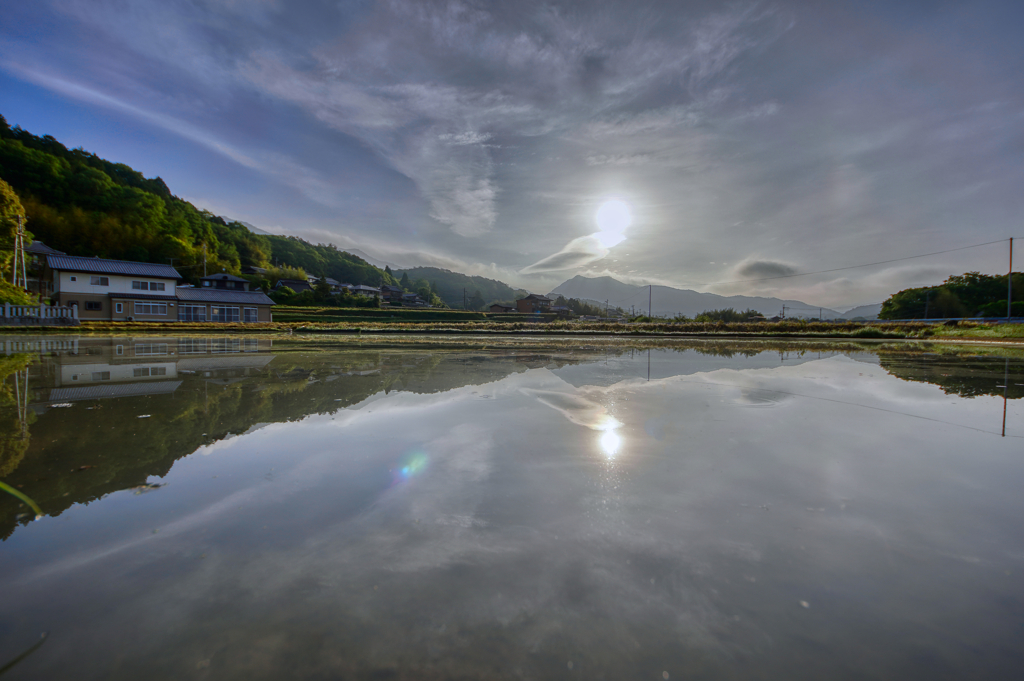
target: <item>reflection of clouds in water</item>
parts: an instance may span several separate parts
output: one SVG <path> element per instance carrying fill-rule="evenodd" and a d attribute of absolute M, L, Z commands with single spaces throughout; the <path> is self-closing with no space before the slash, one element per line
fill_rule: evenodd
<path fill-rule="evenodd" d="M 735 403 L 743 406 L 760 407 L 769 407 L 774 406 L 792 399 L 795 396 L 768 389 L 760 389 L 742 388 L 734 399 Z"/>
<path fill-rule="evenodd" d="M 619 427 L 621 423 L 609 415 L 606 407 L 575 393 L 524 388 L 522 392 L 536 399 L 543 404 L 558 411 L 570 421 L 579 425 L 595 430 L 607 430 Z"/>

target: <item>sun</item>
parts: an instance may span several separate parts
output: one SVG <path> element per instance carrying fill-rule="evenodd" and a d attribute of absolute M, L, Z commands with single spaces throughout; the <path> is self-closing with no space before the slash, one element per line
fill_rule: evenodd
<path fill-rule="evenodd" d="M 625 240 L 625 230 L 632 224 L 632 216 L 628 204 L 618 199 L 610 199 L 601 204 L 596 213 L 595 220 L 600 230 L 595 235 L 604 248 L 610 248 Z"/>

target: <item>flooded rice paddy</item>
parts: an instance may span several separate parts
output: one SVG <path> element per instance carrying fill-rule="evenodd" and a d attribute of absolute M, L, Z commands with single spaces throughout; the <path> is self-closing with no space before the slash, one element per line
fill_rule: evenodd
<path fill-rule="evenodd" d="M 40 507 L 0 490 L 0 674 L 6 679 L 909 679 L 1018 678 L 1024 663 L 1024 364 L 1020 351 L 874 345 L 675 343 L 659 347 L 597 342 L 495 348 L 274 340 L 255 338 L 7 338 L 0 339 L 0 480 Z"/>

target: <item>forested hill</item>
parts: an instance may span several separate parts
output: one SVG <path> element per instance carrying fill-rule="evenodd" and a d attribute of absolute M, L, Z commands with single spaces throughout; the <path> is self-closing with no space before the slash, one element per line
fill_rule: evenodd
<path fill-rule="evenodd" d="M 276 265 L 303 269 L 307 274 L 330 277 L 348 283 L 374 285 L 397 282 L 391 275 L 359 258 L 329 245 L 314 245 L 294 237 L 255 234 L 238 222 L 229 223 L 173 195 L 161 177 L 149 179 L 127 165 L 108 161 L 81 149 L 68 149 L 50 135 L 37 136 L 9 123 L 0 114 L 0 177 L 11 185 L 22 201 L 28 221 L 26 227 L 36 239 L 68 254 L 159 263 L 172 261 L 181 274 L 193 280 L 202 275 L 205 246 L 208 270 L 238 273 L 243 266 L 270 267 Z"/>
<path fill-rule="evenodd" d="M 514 289 L 503 282 L 478 276 L 472 276 L 434 267 L 416 267 L 403 270 L 396 270 L 392 273 L 397 277 L 407 275 L 410 282 L 425 280 L 429 283 L 431 291 L 437 295 L 452 308 L 463 308 L 464 294 L 470 309 L 479 309 L 496 302 L 510 303 L 518 297 L 525 297 L 526 291 Z"/>

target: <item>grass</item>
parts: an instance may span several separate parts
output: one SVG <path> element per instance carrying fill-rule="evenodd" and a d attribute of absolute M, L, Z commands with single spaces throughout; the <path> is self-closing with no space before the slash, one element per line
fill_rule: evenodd
<path fill-rule="evenodd" d="M 275 322 L 252 324 L 239 323 L 125 322 L 85 322 L 79 327 L 0 327 L 1 334 L 139 335 L 150 334 L 194 335 L 227 333 L 232 334 L 410 334 L 571 336 L 738 338 L 785 338 L 875 340 L 905 339 L 940 341 L 944 340 L 1024 342 L 1024 325 L 963 322 L 950 326 L 908 322 L 835 323 L 795 320 L 756 323 L 694 322 L 649 322 L 625 324 L 606 322 L 585 322 L 562 320 L 543 323 L 518 318 L 514 321 L 495 321 L 480 313 L 457 311 L 433 311 L 433 314 L 452 315 L 450 319 L 423 319 L 410 313 L 431 314 L 431 310 L 406 310 L 406 318 L 382 317 L 390 310 L 372 310 L 374 315 L 350 315 L 353 310 L 336 308 L 304 308 L 308 314 L 296 315 L 295 308 L 285 308 L 275 314 Z"/>

